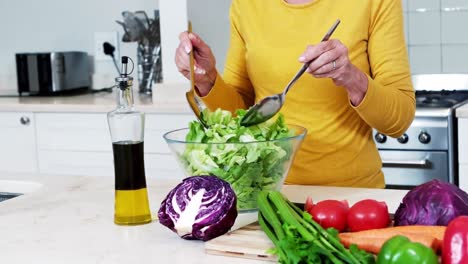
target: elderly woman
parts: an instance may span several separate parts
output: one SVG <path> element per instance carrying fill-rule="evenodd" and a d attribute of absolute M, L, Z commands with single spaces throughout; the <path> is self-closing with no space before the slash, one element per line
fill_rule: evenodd
<path fill-rule="evenodd" d="M 239 108 L 247 108 L 263 97 L 280 92 L 304 62 L 312 61 L 307 70 L 308 74 L 302 76 L 288 94 L 286 102 L 281 111 L 288 123 L 298 124 L 308 128 L 308 135 L 303 143 L 285 183 L 383 188 L 385 185 L 381 160 L 372 137 L 372 128 L 394 137 L 402 135 L 414 119 L 415 103 L 403 30 L 401 0 L 357 0 L 353 1 L 325 0 L 233 0 L 230 9 L 230 43 L 223 75 L 218 74 L 215 65 L 215 59 L 208 45 L 194 33 L 181 32 L 179 46 L 176 52 L 175 61 L 180 72 L 189 79 L 189 53 L 193 48 L 195 60 L 195 82 L 198 94 L 210 109 L 222 108 L 233 111 Z M 329 41 L 318 42 L 337 18 L 342 22 Z"/>

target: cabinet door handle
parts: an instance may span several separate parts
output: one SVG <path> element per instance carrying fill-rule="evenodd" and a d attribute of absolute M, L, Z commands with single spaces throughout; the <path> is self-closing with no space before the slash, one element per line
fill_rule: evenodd
<path fill-rule="evenodd" d="M 421 160 L 382 160 L 383 167 L 384 166 L 408 166 L 421 167 L 423 168 L 428 166 L 429 164 L 429 160 L 427 159 L 423 159 Z"/>
<path fill-rule="evenodd" d="M 22 116 L 20 119 L 20 123 L 23 125 L 29 125 L 30 123 L 30 118 L 26 116 Z"/>

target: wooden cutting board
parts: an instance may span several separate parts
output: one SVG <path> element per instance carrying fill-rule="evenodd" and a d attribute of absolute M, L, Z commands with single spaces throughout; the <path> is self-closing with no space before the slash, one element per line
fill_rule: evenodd
<path fill-rule="evenodd" d="M 274 247 L 271 241 L 261 229 L 257 221 L 234 231 L 205 242 L 205 250 L 207 254 L 219 255 L 244 258 L 262 260 L 277 261 L 277 257 L 266 252 L 269 249 Z"/>

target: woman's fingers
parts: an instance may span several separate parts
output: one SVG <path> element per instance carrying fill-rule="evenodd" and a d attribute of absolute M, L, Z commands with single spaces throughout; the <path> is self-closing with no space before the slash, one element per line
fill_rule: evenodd
<path fill-rule="evenodd" d="M 331 72 L 335 70 L 341 66 L 340 54 L 339 54 L 334 50 L 329 50 L 321 55 L 308 66 L 307 72 L 310 73 L 314 75 L 318 74 L 322 74 Z"/>
<path fill-rule="evenodd" d="M 323 42 L 322 42 L 314 46 L 308 46 L 306 50 L 300 58 L 300 61 L 306 62 L 311 60 L 311 62 L 307 70 L 307 72 L 317 77 L 331 77 L 335 76 L 337 71 L 344 66 L 349 62 L 348 57 L 348 53 L 347 48 L 338 40 L 335 39 Z"/>
<path fill-rule="evenodd" d="M 184 49 L 183 45 L 178 45 L 180 46 L 176 49 L 175 62 L 179 72 L 181 72 L 184 76 L 188 77 L 187 76 L 185 73 L 189 71 L 189 56 L 185 51 L 185 47 Z"/>
<path fill-rule="evenodd" d="M 179 42 L 179 47 L 183 47 L 181 48 L 186 52 L 184 53 L 189 53 L 192 49 L 192 43 L 189 37 L 189 33 L 185 31 L 179 34 L 179 38 L 180 44 Z"/>
<path fill-rule="evenodd" d="M 332 47 L 329 40 L 324 42 L 320 42 L 319 44 L 315 45 L 308 45 L 304 53 L 299 57 L 299 61 L 304 63 L 310 61 L 311 61 L 319 57 L 320 55 L 329 50 L 333 48 Z"/>
<path fill-rule="evenodd" d="M 188 79 L 190 79 L 190 52 L 193 51 L 194 61 L 194 77 L 197 88 L 201 95 L 205 95 L 210 91 L 213 86 L 217 76 L 217 72 L 215 67 L 216 61 L 210 48 L 198 35 L 194 33 L 182 32 L 179 36 L 179 45 L 176 50 L 175 58 L 175 62 L 179 72 L 183 74 Z"/>
<path fill-rule="evenodd" d="M 211 51 L 210 47 L 196 34 L 195 33 L 192 33 L 188 34 L 188 37 L 191 42 L 191 44 L 195 47 L 196 51 L 202 55 L 206 55 L 210 53 Z"/>
<path fill-rule="evenodd" d="M 201 54 L 202 58 L 204 55 L 203 53 L 208 51 L 209 53 L 209 48 L 196 34 L 192 33 L 182 32 L 179 36 L 180 43 L 176 51 L 175 61 L 178 69 L 184 76 L 189 77 L 190 69 L 189 58 L 189 54 L 194 47 L 198 58 Z M 195 61 L 195 74 L 205 74 L 205 69 Z"/>

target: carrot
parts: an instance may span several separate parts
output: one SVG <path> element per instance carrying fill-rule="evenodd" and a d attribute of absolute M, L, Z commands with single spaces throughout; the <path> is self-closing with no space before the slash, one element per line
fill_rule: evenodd
<path fill-rule="evenodd" d="M 355 244 L 361 249 L 371 253 L 378 254 L 384 243 L 389 239 L 396 235 L 403 235 L 407 237 L 410 241 L 414 242 L 418 242 L 428 247 L 435 249 L 436 245 L 436 239 L 428 235 L 412 234 L 396 234 L 390 235 L 386 234 L 381 236 L 361 236 L 358 231 L 354 233 L 343 233 L 339 235 L 340 240 L 342 244 L 349 248 L 350 244 Z"/>
<path fill-rule="evenodd" d="M 414 242 L 419 242 L 431 248 L 437 252 L 441 249 L 441 247 L 446 226 L 399 226 L 397 227 L 390 227 L 379 229 L 375 229 L 357 232 L 341 233 L 339 236 L 341 241 L 345 246 L 349 247 L 350 244 L 355 244 L 360 248 L 369 252 L 378 253 L 383 243 L 392 237 L 398 235 L 402 235 L 407 237 Z"/>
<path fill-rule="evenodd" d="M 435 226 L 413 225 L 409 225 L 407 226 L 401 226 L 391 227 L 395 230 L 400 231 L 404 233 L 423 234 L 432 235 L 436 240 L 436 249 L 438 253 L 441 249 L 443 242 L 444 235 L 446 228 L 446 226 Z"/>
<path fill-rule="evenodd" d="M 434 226 L 414 225 L 410 225 L 406 226 L 400 226 L 388 227 L 390 228 L 397 231 L 405 233 L 422 234 L 430 235 L 434 237 L 438 240 L 442 241 L 443 239 L 446 228 L 446 226 Z"/>

